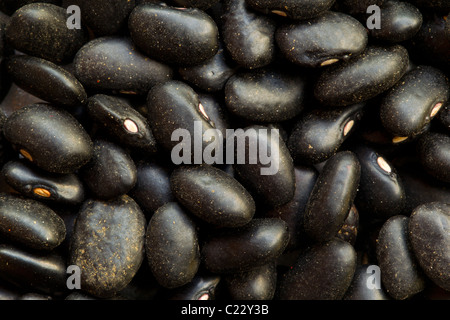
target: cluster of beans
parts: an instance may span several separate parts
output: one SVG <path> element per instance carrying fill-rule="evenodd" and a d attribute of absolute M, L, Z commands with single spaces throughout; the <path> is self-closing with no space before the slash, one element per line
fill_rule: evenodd
<path fill-rule="evenodd" d="M 1 0 L 0 15 L 1 98 L 0 299 L 256 299 L 419 299 L 448 298 L 450 289 L 450 121 L 448 72 L 450 64 L 449 1 L 333 0 L 170 0 L 166 2 L 144 0 L 73 0 L 63 1 Z M 261 175 L 268 163 L 174 163 L 171 151 L 180 146 L 171 136 L 180 127 L 195 135 L 195 123 L 201 123 L 201 133 L 214 128 L 226 134 L 227 129 L 256 132 L 257 145 L 278 151 L 276 174 Z M 259 129 L 279 130 L 274 140 Z M 253 150 L 247 141 L 245 151 Z"/>

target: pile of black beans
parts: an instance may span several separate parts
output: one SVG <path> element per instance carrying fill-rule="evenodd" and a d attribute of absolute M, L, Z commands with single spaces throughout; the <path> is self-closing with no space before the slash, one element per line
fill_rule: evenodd
<path fill-rule="evenodd" d="M 71 0 L 65 1 L 1 0 L 0 5 L 0 130 L 0 299 L 248 300 L 351 299 L 373 300 L 396 299 L 448 299 L 450 295 L 450 115 L 449 96 L 450 38 L 449 1 L 409 0 L 169 0 L 165 2 L 146 0 Z M 195 132 L 205 135 L 208 129 L 217 129 L 225 140 L 228 129 L 257 135 L 241 146 L 249 155 L 255 146 L 272 154 L 277 170 L 274 174 L 261 174 L 270 165 L 260 157 L 254 162 L 217 161 L 211 164 L 184 150 L 195 150 Z M 190 141 L 183 140 L 183 159 L 192 160 L 175 163 L 172 152 L 182 143 L 172 135 L 179 128 L 193 135 Z M 200 138 L 200 148 L 204 151 L 212 140 Z"/>

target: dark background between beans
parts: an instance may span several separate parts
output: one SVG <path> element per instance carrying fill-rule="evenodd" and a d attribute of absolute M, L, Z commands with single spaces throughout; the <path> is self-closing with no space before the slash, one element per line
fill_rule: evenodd
<path fill-rule="evenodd" d="M 167 0 L 122 0 L 0 1 L 0 166 L 0 300 L 86 300 L 97 299 L 134 300 L 425 300 L 450 298 L 450 112 L 449 98 L 450 44 L 450 1 L 260 0 Z M 194 121 L 201 123 L 201 133 L 216 127 L 225 137 L 226 129 L 279 129 L 279 141 L 258 134 L 257 141 L 280 150 L 277 174 L 260 175 L 265 164 L 173 164 L 171 133 L 180 128 L 194 134 Z M 381 29 L 368 28 L 366 8 L 375 3 L 381 10 Z M 72 15 L 65 10 L 70 4 L 81 8 L 81 30 L 66 27 Z M 81 289 L 68 288 L 68 266 L 79 267 Z"/>

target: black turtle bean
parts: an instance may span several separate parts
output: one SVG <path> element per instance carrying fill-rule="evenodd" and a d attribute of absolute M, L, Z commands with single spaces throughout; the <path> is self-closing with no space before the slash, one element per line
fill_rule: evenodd
<path fill-rule="evenodd" d="M 450 182 L 450 136 L 446 134 L 433 132 L 430 132 L 423 135 L 418 142 L 418 155 L 420 162 L 428 173 L 437 179 L 446 182 Z"/>
<path fill-rule="evenodd" d="M 60 255 L 55 252 L 51 252 L 46 254 L 39 252 L 26 251 L 20 248 L 6 244 L 0 244 L 0 278 L 19 287 L 24 290 L 29 290 L 36 291 L 57 296 L 62 294 L 67 289 L 66 284 L 66 261 L 64 256 Z"/>
<path fill-rule="evenodd" d="M 398 1 L 387 1 L 381 6 L 380 11 L 382 24 L 380 29 L 374 28 L 370 29 L 369 32 L 370 36 L 376 39 L 388 42 L 395 43 L 401 42 L 410 39 L 420 30 L 423 20 L 421 12 L 413 5 L 408 2 Z"/>
<path fill-rule="evenodd" d="M 259 267 L 275 261 L 282 254 L 286 247 L 289 240 L 288 226 L 283 220 L 270 218 L 255 218 L 244 226 L 237 228 L 231 228 L 218 232 L 206 239 L 202 246 L 201 253 L 205 268 L 211 272 L 216 273 L 228 273 L 245 272 L 257 267 Z"/>
<path fill-rule="evenodd" d="M 373 46 L 368 46 L 363 53 L 345 62 L 326 68 L 319 77 L 315 85 L 314 92 L 315 97 L 323 104 L 333 106 L 342 106 L 364 102 L 387 90 L 396 84 L 405 73 L 408 65 L 408 52 L 403 46 L 397 45 L 387 47 Z"/>
<path fill-rule="evenodd" d="M 19 56 L 16 55 L 9 58 L 6 63 L 6 68 L 14 83 L 26 91 L 39 98 L 55 105 L 70 108 L 87 103 L 87 95 L 83 86 L 74 75 L 63 68 L 47 60 L 35 57 L 23 55 Z M 26 74 L 23 70 L 27 70 Z"/>
<path fill-rule="evenodd" d="M 348 106 L 330 109 L 331 108 L 316 108 L 300 116 L 290 136 L 287 144 L 291 154 L 295 162 L 310 165 L 319 163 L 326 160 L 335 154 L 339 149 L 343 143 L 355 130 L 363 116 L 365 104 L 356 104 Z"/>
<path fill-rule="evenodd" d="M 278 27 L 275 35 L 276 43 L 285 57 L 292 63 L 305 67 L 323 67 L 340 61 L 347 60 L 352 56 L 356 56 L 363 52 L 367 45 L 368 41 L 368 36 L 365 28 L 360 22 L 351 16 L 340 12 L 327 11 L 319 17 L 312 19 L 286 24 Z"/>
<path fill-rule="evenodd" d="M 51 209 L 45 205 L 33 199 L 28 199 L 8 194 L 0 194 L 0 233 L 15 244 L 19 244 L 32 249 L 50 251 L 60 245 L 65 238 L 66 234 L 66 228 L 63 220 Z"/>
<path fill-rule="evenodd" d="M 344 12 L 351 15 L 360 17 L 362 15 L 367 19 L 366 13 L 370 5 L 376 5 L 380 8 L 386 0 L 339 0 L 335 2 L 334 9 L 341 12 Z"/>
<path fill-rule="evenodd" d="M 427 124 L 437 115 L 440 110 L 447 102 L 450 96 L 450 88 L 448 80 L 445 74 L 440 70 L 430 66 L 424 66 L 420 65 L 404 75 L 397 84 L 388 91 L 382 100 L 380 108 L 380 116 L 383 127 L 392 134 L 399 137 L 408 137 L 420 133 Z"/>
<path fill-rule="evenodd" d="M 250 194 L 236 179 L 219 169 L 209 165 L 200 165 L 196 166 L 185 166 L 175 169 L 172 174 L 170 179 L 172 192 L 179 202 L 194 215 L 202 220 L 219 227 L 238 227 L 249 223 L 255 213 L 255 202 Z"/>
<path fill-rule="evenodd" d="M 70 15 L 62 7 L 47 3 L 32 3 L 21 7 L 12 15 L 6 30 L 6 37 L 7 43 L 17 50 L 27 54 L 45 59 L 58 64 L 70 61 L 76 53 L 87 40 L 87 33 L 85 28 L 77 29 L 69 29 L 66 24 Z"/>
<path fill-rule="evenodd" d="M 237 178 L 252 195 L 256 201 L 261 201 L 273 207 L 281 206 L 292 200 L 295 190 L 295 183 L 294 166 L 292 158 L 284 142 L 280 137 L 279 131 L 263 126 L 256 125 L 245 128 L 241 131 L 235 131 L 235 137 L 231 140 L 227 139 L 227 143 L 230 141 L 236 142 L 236 161 L 233 166 Z M 259 158 L 255 161 L 251 161 L 250 157 L 251 152 L 255 153 L 256 145 L 259 149 Z M 260 157 L 267 157 L 264 153 L 264 148 L 271 158 L 263 159 Z M 245 152 L 245 154 L 240 156 L 238 152 Z M 243 156 L 246 159 L 239 159 Z"/>
<path fill-rule="evenodd" d="M 364 145 L 359 145 L 352 149 L 358 158 L 361 168 L 361 172 L 359 188 L 355 198 L 355 203 L 358 208 L 373 218 L 377 218 L 386 219 L 392 216 L 397 215 L 405 214 L 405 210 L 406 196 L 402 180 L 393 164 L 374 149 Z"/>
<path fill-rule="evenodd" d="M 91 193 L 98 199 L 111 199 L 125 194 L 133 188 L 137 179 L 137 172 L 135 164 L 128 152 L 117 144 L 104 140 L 95 140 L 93 156 L 90 162 L 83 167 L 80 171 L 80 176 Z"/>
<path fill-rule="evenodd" d="M 195 223 L 182 207 L 175 202 L 170 202 L 157 209 L 151 218 L 146 231 L 146 241 L 145 245 L 147 258 L 149 265 L 154 276 L 160 285 L 166 288 L 173 288 L 180 287 L 189 283 L 193 279 L 197 272 L 200 265 L 200 250 L 198 237 Z"/>
<path fill-rule="evenodd" d="M 409 217 L 397 215 L 388 219 L 383 225 L 380 231 L 377 239 L 376 250 L 377 259 L 381 272 L 381 279 L 387 293 L 393 298 L 399 300 L 410 298 L 425 288 L 425 280 L 421 270 L 414 256 L 408 234 Z"/>
<path fill-rule="evenodd" d="M 84 200 L 85 194 L 83 184 L 77 174 L 52 174 L 38 168 L 22 160 L 13 160 L 4 165 L 1 172 L 7 184 L 24 196 L 45 202 L 63 203 L 66 204 L 79 204 Z"/>
<path fill-rule="evenodd" d="M 450 223 L 450 204 L 441 202 L 431 202 L 419 206 L 414 209 L 409 219 L 409 237 L 414 255 L 425 274 L 436 284 L 445 290 L 450 290 L 450 273 L 448 268 L 450 261 L 450 238 L 448 230 Z"/>
<path fill-rule="evenodd" d="M 128 22 L 129 29 L 132 40 L 140 49 L 151 57 L 164 62 L 180 65 L 193 65 L 198 64 L 214 56 L 217 52 L 219 47 L 218 28 L 213 19 L 207 14 L 201 10 L 195 8 L 191 9 L 182 9 L 159 5 L 149 4 L 145 4 L 136 7 L 131 13 Z"/>
<path fill-rule="evenodd" d="M 310 196 L 305 210 L 304 219 L 304 228 L 309 237 L 317 241 L 325 242 L 332 239 L 343 225 L 355 198 L 359 184 L 361 168 L 358 159 L 355 154 L 349 151 L 342 151 L 328 159 L 318 177 Z"/>
<path fill-rule="evenodd" d="M 60 5 L 61 1 L 62 0 L 5 0 L 0 3 L 0 11 L 1 11 L 8 15 L 12 15 L 16 10 L 24 6 L 24 5 L 36 2 L 49 3 L 57 5 Z"/>
<path fill-rule="evenodd" d="M 59 173 L 72 173 L 84 165 L 91 159 L 93 152 L 93 146 L 92 141 L 87 133 L 81 125 L 72 115 L 65 111 L 47 104 L 38 103 L 26 106 L 16 111 L 8 117 L 4 125 L 3 130 L 4 135 L 9 142 L 29 161 L 35 164 L 42 169 L 50 172 Z"/>
<path fill-rule="evenodd" d="M 226 48 L 233 60 L 243 67 L 249 69 L 262 67 L 271 63 L 275 58 L 275 50 L 276 48 L 274 36 L 276 25 L 275 21 L 269 17 L 257 14 L 248 9 L 245 0 L 224 0 L 223 3 L 221 19 L 221 35 Z"/>
<path fill-rule="evenodd" d="M 247 71 L 239 72 L 232 76 L 227 82 L 224 89 L 226 107 L 229 112 L 237 116 L 256 122 L 277 122 L 291 119 L 298 115 L 303 109 L 306 92 L 306 81 L 303 76 L 289 70 L 271 67 L 265 67 Z"/>
<path fill-rule="evenodd" d="M 320 244 L 316 244 L 300 254 L 294 266 L 281 277 L 278 297 L 282 300 L 334 300 L 342 299 L 351 283 L 356 269 L 356 252 L 352 245 L 340 239 L 334 239 L 330 241 Z"/>
<path fill-rule="evenodd" d="M 277 279 L 277 271 L 274 263 L 269 263 L 269 264 L 254 268 L 247 272 L 231 274 L 232 275 L 226 275 L 225 280 L 228 292 L 232 300 L 272 300 L 275 294 Z"/>
<path fill-rule="evenodd" d="M 224 100 L 223 98 L 217 95 L 210 93 L 201 93 L 201 91 L 198 95 L 200 103 L 203 107 L 203 109 L 208 117 L 215 128 L 221 132 L 223 137 L 227 137 L 226 130 L 232 127 L 230 119 L 231 115 L 227 112 Z"/>
<path fill-rule="evenodd" d="M 336 0 L 322 0 L 318 1 L 306 0 L 285 0 L 281 1 L 273 0 L 246 0 L 246 3 L 252 8 L 266 14 L 274 14 L 283 17 L 287 17 L 293 19 L 307 19 L 316 17 L 323 14 L 326 11 L 331 8 L 335 1 Z"/>
<path fill-rule="evenodd" d="M 81 207 L 77 217 L 72 237 L 68 263 L 79 267 L 81 272 L 81 288 L 86 292 L 94 296 L 102 298 L 110 297 L 125 287 L 133 278 L 140 266 L 144 258 L 145 217 L 137 204 L 127 194 L 109 201 L 87 200 Z"/>
<path fill-rule="evenodd" d="M 137 149 L 151 153 L 155 153 L 157 149 L 156 141 L 154 137 L 150 126 L 145 117 L 124 100 L 118 97 L 101 94 L 92 95 L 88 100 L 88 111 L 89 117 L 107 131 L 110 136 L 123 146 Z"/>
<path fill-rule="evenodd" d="M 364 264 L 356 267 L 355 274 L 349 288 L 348 289 L 343 298 L 343 300 L 390 300 L 389 296 L 381 285 L 381 283 L 377 283 L 376 274 L 378 266 L 374 265 Z"/>
<path fill-rule="evenodd" d="M 146 56 L 139 50 L 136 47 L 129 37 L 119 36 L 108 36 L 96 38 L 86 43 L 75 55 L 74 62 L 75 75 L 86 88 L 99 93 L 111 93 L 136 95 L 146 95 L 151 88 L 156 84 L 165 82 L 172 79 L 174 73 L 171 67 Z"/>

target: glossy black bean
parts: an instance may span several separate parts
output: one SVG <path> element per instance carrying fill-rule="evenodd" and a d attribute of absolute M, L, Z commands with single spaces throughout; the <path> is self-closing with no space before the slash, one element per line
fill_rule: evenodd
<path fill-rule="evenodd" d="M 274 14 L 283 17 L 287 17 L 293 19 L 307 19 L 316 17 L 323 14 L 334 5 L 335 0 L 321 0 L 317 1 L 309 0 L 286 0 L 282 1 L 274 0 L 246 0 L 246 3 L 252 8 L 266 14 Z"/>
<path fill-rule="evenodd" d="M 356 56 L 363 52 L 367 45 L 368 41 L 368 36 L 365 27 L 357 20 L 351 16 L 340 12 L 329 11 L 316 18 L 282 25 L 278 27 L 275 36 L 277 44 L 284 56 L 291 62 L 304 67 L 320 67 L 329 65 L 343 60 L 347 60 L 352 56 Z"/>
<path fill-rule="evenodd" d="M 215 22 L 209 15 L 202 11 L 197 9 L 185 9 L 181 10 L 177 8 L 150 4 L 145 4 L 135 8 L 130 15 L 128 22 L 131 37 L 133 41 L 140 49 L 151 57 L 164 62 L 182 65 L 193 65 L 198 64 L 214 56 L 219 48 L 218 32 L 218 28 Z"/>
<path fill-rule="evenodd" d="M 200 251 L 197 232 L 195 223 L 182 207 L 175 202 L 171 202 L 165 204 L 154 213 L 148 225 L 146 233 L 146 244 L 145 244 L 147 259 L 153 274 L 160 285 L 166 288 L 174 288 L 183 286 L 192 281 L 198 270 L 200 263 Z"/>
<path fill-rule="evenodd" d="M 330 66 L 321 73 L 315 85 L 314 92 L 316 98 L 324 104 L 332 106 L 343 106 L 366 101 L 387 90 L 393 86 L 405 74 L 408 64 L 408 52 L 403 46 L 397 45 L 387 47 L 373 46 L 368 46 L 364 52 L 356 57 L 340 64 Z"/>
<path fill-rule="evenodd" d="M 249 69 L 262 67 L 271 63 L 275 58 L 275 44 L 274 35 L 276 28 L 276 22 L 269 17 L 255 13 L 248 9 L 245 0 L 225 0 L 223 3 L 221 19 L 221 35 L 225 45 L 233 60 L 241 66 Z"/>
<path fill-rule="evenodd" d="M 87 133 L 81 125 L 74 117 L 67 112 L 46 104 L 34 104 L 21 108 L 10 115 L 4 125 L 3 132 L 6 138 L 25 158 L 39 167 L 47 171 L 57 173 L 72 173 L 88 162 L 92 158 L 93 148 L 92 141 Z"/>
<path fill-rule="evenodd" d="M 305 232 L 303 226 L 305 209 L 310 195 L 318 176 L 318 171 L 311 167 L 299 166 L 295 166 L 294 170 L 295 180 L 295 191 L 292 200 L 281 206 L 274 208 L 270 208 L 264 215 L 264 217 L 271 218 L 280 218 L 288 224 L 289 240 L 286 250 L 296 249 L 303 244 L 304 234 Z"/>
<path fill-rule="evenodd" d="M 398 215 L 390 218 L 383 224 L 378 236 L 376 249 L 377 259 L 381 272 L 381 279 L 387 293 L 393 298 L 399 300 L 410 298 L 425 288 L 425 279 L 412 251 L 411 243 L 408 236 L 409 217 Z"/>
<path fill-rule="evenodd" d="M 0 11 L 1 11 L 8 15 L 12 15 L 16 10 L 23 6 L 27 4 L 30 4 L 35 2 L 52 3 L 50 4 L 60 5 L 62 0 L 12 0 L 5 0 L 0 3 Z"/>
<path fill-rule="evenodd" d="M 379 265 L 374 265 L 364 264 L 356 267 L 355 274 L 349 288 L 348 289 L 343 298 L 343 300 L 389 300 L 391 299 L 384 289 L 381 285 L 377 278 L 381 275 L 378 272 Z"/>
<path fill-rule="evenodd" d="M 221 0 L 170 0 L 170 1 L 173 5 L 187 7 L 193 7 L 198 8 L 203 10 L 207 10 L 215 4 L 219 2 Z"/>
<path fill-rule="evenodd" d="M 326 163 L 319 175 L 312 191 L 305 210 L 304 221 L 304 227 L 307 234 L 314 240 L 324 242 L 331 240 L 336 234 L 342 226 L 347 216 L 355 198 L 360 178 L 361 167 L 355 154 L 349 151 L 342 151 L 330 158 Z"/>
<path fill-rule="evenodd" d="M 66 284 L 66 258 L 53 252 L 45 254 L 36 252 L 27 251 L 10 245 L 0 244 L 0 278 L 15 285 L 25 290 L 31 290 L 53 295 L 61 295 L 67 289 Z"/>
<path fill-rule="evenodd" d="M 266 67 L 248 71 L 238 72 L 229 79 L 226 84 L 224 90 L 226 106 L 230 113 L 254 122 L 277 122 L 291 119 L 298 115 L 304 108 L 303 102 L 306 94 L 306 79 L 297 73 L 286 69 L 282 69 L 275 67 Z"/>
<path fill-rule="evenodd" d="M 188 85 L 183 82 L 173 80 L 163 84 L 157 85 L 150 90 L 147 98 L 148 114 L 147 118 L 157 143 L 170 152 L 174 147 L 180 143 L 179 140 L 174 141 L 170 138 L 176 129 L 185 129 L 189 132 L 191 139 L 190 143 L 183 141 L 192 147 L 190 150 L 194 153 L 194 139 L 196 138 L 195 123 L 197 121 L 201 124 L 200 128 L 202 137 L 205 131 L 209 129 L 214 129 L 211 121 L 200 103 L 197 93 Z M 210 142 L 202 140 L 202 151 Z"/>
<path fill-rule="evenodd" d="M 75 107 L 87 103 L 87 95 L 83 86 L 74 75 L 63 68 L 47 60 L 35 57 L 23 55 L 19 56 L 16 55 L 9 58 L 6 64 L 8 72 L 15 84 L 33 95 L 50 103 L 64 107 Z"/>
<path fill-rule="evenodd" d="M 275 263 L 271 263 L 250 270 L 250 271 L 228 275 L 224 279 L 226 283 L 227 289 L 231 299 L 236 300 L 272 300 L 275 294 L 277 279 L 277 273 Z"/>
<path fill-rule="evenodd" d="M 30 55 L 35 56 L 57 63 L 61 63 L 69 61 L 87 40 L 87 34 L 85 28 L 77 29 L 69 29 L 66 24 L 70 15 L 62 7 L 47 3 L 33 3 L 24 6 L 15 11 L 11 18 L 6 30 L 6 37 L 7 41 L 14 49 Z"/>
<path fill-rule="evenodd" d="M 223 45 L 219 42 L 219 48 L 216 54 L 211 58 L 197 65 L 179 68 L 178 72 L 181 76 L 183 80 L 193 85 L 202 90 L 209 92 L 216 92 L 223 89 L 227 81 L 239 68 L 234 61 L 232 61 L 225 50 Z"/>
<path fill-rule="evenodd" d="M 395 215 L 405 214 L 406 195 L 401 178 L 396 169 L 390 161 L 381 155 L 373 148 L 363 145 L 359 145 L 352 150 L 358 158 L 361 168 L 361 174 L 359 188 L 355 200 L 356 206 L 365 213 L 367 217 L 386 219 Z"/>
<path fill-rule="evenodd" d="M 95 38 L 85 44 L 77 53 L 74 59 L 75 74 L 84 86 L 96 92 L 107 91 L 113 93 L 146 95 L 150 89 L 154 85 L 168 81 L 173 78 L 173 71 L 171 67 L 146 56 L 138 50 L 129 37 L 112 36 Z"/>
<path fill-rule="evenodd" d="M 421 205 L 414 209 L 409 220 L 409 236 L 414 254 L 425 274 L 436 284 L 445 290 L 450 290 L 450 273 L 448 268 L 450 261 L 450 237 L 448 232 L 450 223 L 450 204 L 441 202 L 433 202 Z"/>
<path fill-rule="evenodd" d="M 104 140 L 94 140 L 94 152 L 91 161 L 80 170 L 80 175 L 90 192 L 98 199 L 112 199 L 118 196 L 125 194 L 133 188 L 137 179 L 137 172 L 135 164 L 133 160 L 127 151 L 115 143 Z"/>
<path fill-rule="evenodd" d="M 87 25 L 93 32 L 97 36 L 111 35 L 120 31 L 127 23 L 127 19 L 136 4 L 134 0 L 121 0 L 112 2 L 107 0 L 98 0 L 94 1 L 84 0 L 75 0 L 70 1 L 70 5 L 77 5 L 80 9 L 82 23 Z"/>
<path fill-rule="evenodd" d="M 80 204 L 84 199 L 85 194 L 83 185 L 77 174 L 52 174 L 42 170 L 22 160 L 13 160 L 4 165 L 1 172 L 7 184 L 24 196 L 45 202 L 50 202 L 70 204 Z"/>
<path fill-rule="evenodd" d="M 231 123 L 231 116 L 228 112 L 225 105 L 224 98 L 219 95 L 215 95 L 210 93 L 199 93 L 198 95 L 200 103 L 203 107 L 203 109 L 212 123 L 213 123 L 215 128 L 221 131 L 223 137 L 226 137 L 226 129 L 232 128 Z"/>
<path fill-rule="evenodd" d="M 174 170 L 170 179 L 172 191 L 177 200 L 194 215 L 210 224 L 221 227 L 237 227 L 242 226 L 250 222 L 255 213 L 255 202 L 250 194 L 236 179 L 219 169 L 209 165 L 199 165 L 197 166 L 186 166 L 180 167 Z"/>
<path fill-rule="evenodd" d="M 294 164 L 288 150 L 277 129 L 269 129 L 269 127 L 256 125 L 245 128 L 242 132 L 236 132 L 233 140 L 236 144 L 236 160 L 234 167 L 237 178 L 243 185 L 252 194 L 256 201 L 261 201 L 273 207 L 281 206 L 292 200 L 295 190 L 295 185 Z M 256 157 L 254 146 L 259 146 L 259 158 L 252 162 L 251 157 Z M 268 155 L 260 153 L 262 149 L 261 145 L 265 147 L 270 158 L 264 160 L 260 157 L 265 157 Z M 239 153 L 245 151 L 244 155 L 245 159 L 240 159 Z"/>
<path fill-rule="evenodd" d="M 445 73 L 433 67 L 420 65 L 404 75 L 397 84 L 388 91 L 381 102 L 380 111 L 380 116 L 383 127 L 393 135 L 401 137 L 407 137 L 421 132 L 426 125 L 436 116 L 442 107 L 449 100 L 450 94 L 450 88 L 448 80 Z"/>
<path fill-rule="evenodd" d="M 294 266 L 284 274 L 280 282 L 279 293 L 280 300 L 338 300 L 342 298 L 349 287 L 352 281 L 356 267 L 356 251 L 349 243 L 339 239 L 334 239 L 330 241 L 322 244 L 317 244 L 300 254 Z"/>
<path fill-rule="evenodd" d="M 280 219 L 264 218 L 255 218 L 243 227 L 229 229 L 218 232 L 211 236 L 203 243 L 201 253 L 205 268 L 211 272 L 216 273 L 228 273 L 245 272 L 257 267 L 262 266 L 275 261 L 282 254 L 286 247 L 289 240 L 288 225 Z"/>
<path fill-rule="evenodd" d="M 126 147 L 135 148 L 150 153 L 155 153 L 157 149 L 156 141 L 154 137 L 150 126 L 146 118 L 128 103 L 122 99 L 118 97 L 101 94 L 97 94 L 89 97 L 87 105 L 89 117 L 106 131 L 115 140 L 122 145 Z"/>
<path fill-rule="evenodd" d="M 140 161 L 136 163 L 137 179 L 135 184 L 132 190 L 130 190 L 129 194 L 139 205 L 146 214 L 150 215 L 160 207 L 166 203 L 176 201 L 172 193 L 170 185 L 170 179 L 171 169 L 168 167 L 156 162 L 150 161 Z"/>
<path fill-rule="evenodd" d="M 370 36 L 376 39 L 393 43 L 405 41 L 413 37 L 419 30 L 423 21 L 422 15 L 418 8 L 407 2 L 397 1 L 386 1 L 380 9 L 380 20 L 382 24 L 380 29 L 372 28 L 369 32 Z"/>
<path fill-rule="evenodd" d="M 219 285 L 221 281 L 221 277 L 218 275 L 197 275 L 189 283 L 181 287 L 173 289 L 170 291 L 168 299 L 171 300 L 215 300 Z"/>
<path fill-rule="evenodd" d="M 79 212 L 72 237 L 68 262 L 72 265 L 79 266 L 81 273 L 81 287 L 85 292 L 98 297 L 110 297 L 125 287 L 133 278 L 140 266 L 144 258 L 145 217 L 139 207 L 132 198 L 125 195 L 110 201 L 89 200 L 84 203 Z"/>
<path fill-rule="evenodd" d="M 445 182 L 450 182 L 450 136 L 446 134 L 433 132 L 430 132 L 425 134 L 419 139 L 417 151 L 420 162 L 427 172 L 435 178 Z"/>
<path fill-rule="evenodd" d="M 332 156 L 338 151 L 342 144 L 355 130 L 363 116 L 365 104 L 356 104 L 338 108 L 316 108 L 302 115 L 301 115 L 289 137 L 288 143 L 288 147 L 295 162 L 309 165 L 318 163 L 326 160 Z"/>
<path fill-rule="evenodd" d="M 64 222 L 54 211 L 45 205 L 35 200 L 23 198 L 15 195 L 5 194 L 0 194 L 0 230 L 1 234 L 14 243 L 33 249 L 50 251 L 60 245 L 65 238 L 66 234 L 66 230 Z"/>

